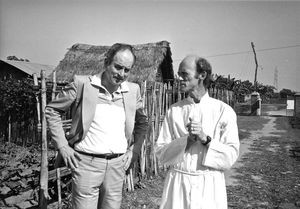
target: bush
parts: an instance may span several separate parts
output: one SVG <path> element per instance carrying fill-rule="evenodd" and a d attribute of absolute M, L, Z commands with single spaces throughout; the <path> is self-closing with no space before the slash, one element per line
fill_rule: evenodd
<path fill-rule="evenodd" d="M 0 134 L 2 131 L 2 136 L 6 131 L 8 122 L 14 123 L 15 122 L 23 122 L 27 124 L 35 118 L 36 110 L 36 104 L 35 93 L 33 87 L 33 79 L 26 78 L 19 80 L 13 78 L 9 78 L 0 80 L 0 120 L 2 121 L 0 124 Z"/>

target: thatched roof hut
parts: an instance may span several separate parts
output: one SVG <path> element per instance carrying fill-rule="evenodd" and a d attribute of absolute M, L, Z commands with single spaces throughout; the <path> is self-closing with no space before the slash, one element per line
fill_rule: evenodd
<path fill-rule="evenodd" d="M 171 52 L 169 42 L 165 41 L 161 41 L 162 42 L 144 44 L 134 45 L 134 51 L 137 58 L 136 63 L 128 80 L 134 82 L 139 83 L 146 80 L 149 81 L 159 81 L 163 82 L 174 78 L 174 74 L 172 64 Z M 59 64 L 56 68 L 56 77 L 58 83 L 65 83 L 70 82 L 75 74 L 80 75 L 91 75 L 99 73 L 103 70 L 103 66 L 105 54 L 109 47 L 110 46 L 96 46 L 84 44 L 74 44 L 69 50 L 66 54 L 64 58 Z M 51 79 L 51 76 L 48 77 Z"/>

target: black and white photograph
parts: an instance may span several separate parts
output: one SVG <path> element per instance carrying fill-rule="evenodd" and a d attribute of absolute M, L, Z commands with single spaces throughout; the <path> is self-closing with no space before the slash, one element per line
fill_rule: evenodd
<path fill-rule="evenodd" d="M 259 0 L 34 0 L 0 0 L 0 209 L 218 209 L 300 209 L 300 1 Z"/>

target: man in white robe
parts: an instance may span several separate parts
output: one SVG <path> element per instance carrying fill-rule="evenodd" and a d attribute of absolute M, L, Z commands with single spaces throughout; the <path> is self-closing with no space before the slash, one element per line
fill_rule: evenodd
<path fill-rule="evenodd" d="M 227 198 L 224 174 L 224 170 L 229 169 L 238 158 L 239 150 L 239 140 L 236 114 L 230 106 L 219 100 L 209 97 L 208 92 L 208 88 L 212 71 L 211 66 L 206 60 L 197 56 L 188 56 L 180 63 L 178 74 L 181 80 L 180 86 L 181 90 L 189 94 L 189 97 L 173 104 L 167 112 L 155 148 L 156 155 L 162 164 L 171 166 L 170 170 L 166 178 L 160 209 L 227 209 Z"/>

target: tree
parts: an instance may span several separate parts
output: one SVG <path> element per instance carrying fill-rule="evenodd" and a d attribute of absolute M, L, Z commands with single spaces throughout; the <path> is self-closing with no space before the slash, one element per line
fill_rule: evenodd
<path fill-rule="evenodd" d="M 21 61 L 30 62 L 28 59 L 18 58 L 17 57 L 13 55 L 14 56 L 8 56 L 7 59 L 8 60 Z"/>
<path fill-rule="evenodd" d="M 13 79 L 10 78 L 6 79 L 0 79 L 0 121 L 2 121 L 0 124 L 0 131 L 6 130 L 8 126 L 8 122 L 14 123 L 20 121 L 24 122 L 25 124 L 29 124 L 35 116 L 36 112 L 35 113 L 36 107 L 35 93 L 32 87 L 33 81 L 27 78 L 20 80 Z"/>
<path fill-rule="evenodd" d="M 274 97 L 274 90 L 277 89 L 273 86 L 268 85 L 264 85 L 260 83 L 257 83 L 257 90 L 260 95 L 261 98 L 263 103 L 269 102 L 272 97 Z"/>
<path fill-rule="evenodd" d="M 287 96 L 292 96 L 296 93 L 292 91 L 293 90 L 283 88 L 279 93 L 281 98 L 287 98 Z"/>

